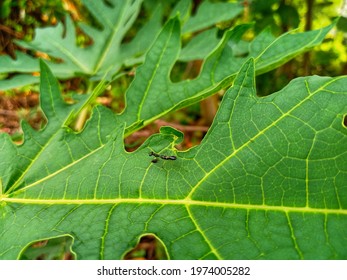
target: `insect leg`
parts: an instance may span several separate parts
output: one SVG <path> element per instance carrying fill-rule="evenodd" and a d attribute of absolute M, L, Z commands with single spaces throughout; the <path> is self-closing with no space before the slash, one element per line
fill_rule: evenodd
<path fill-rule="evenodd" d="M 149 156 L 160 157 L 160 155 L 152 151 L 149 153 Z"/>

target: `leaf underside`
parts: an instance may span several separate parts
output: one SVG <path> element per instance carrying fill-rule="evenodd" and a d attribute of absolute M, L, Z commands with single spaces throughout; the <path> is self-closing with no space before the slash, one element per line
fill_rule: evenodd
<path fill-rule="evenodd" d="M 74 239 L 72 249 L 79 259 L 119 259 L 136 244 L 143 234 L 153 234 L 161 240 L 170 259 L 347 259 L 347 253 L 347 130 L 342 121 L 347 114 L 347 77 L 327 78 L 314 76 L 296 79 L 280 91 L 266 97 L 257 98 L 255 90 L 255 62 L 251 58 L 242 67 L 235 79 L 233 87 L 226 92 L 215 120 L 201 144 L 185 152 L 177 151 L 174 146 L 181 141 L 182 134 L 170 128 L 162 128 L 161 132 L 151 136 L 136 152 L 129 153 L 124 150 L 123 137 L 125 126 L 112 112 L 100 106 L 95 108 L 91 119 L 81 133 L 74 133 L 64 126 L 64 117 L 73 109 L 59 101 L 56 83 L 48 69 L 42 66 L 42 81 L 41 102 L 48 121 L 47 127 L 38 133 L 25 128 L 26 138 L 22 146 L 14 146 L 7 135 L 0 135 L 0 152 L 4 160 L 0 164 L 1 189 L 0 220 L 0 258 L 5 259 L 17 259 L 30 242 L 61 236 L 70 236 Z M 159 159 L 157 163 L 151 163 L 150 151 L 164 155 L 176 155 L 176 160 Z M 39 143 L 40 135 L 45 135 L 44 143 Z M 29 163 L 25 165 L 18 163 L 25 160 Z M 32 148 L 27 143 L 37 143 Z"/>

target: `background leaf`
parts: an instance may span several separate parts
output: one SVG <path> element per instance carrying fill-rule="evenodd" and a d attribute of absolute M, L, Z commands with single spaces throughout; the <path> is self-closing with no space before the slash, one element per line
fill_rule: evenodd
<path fill-rule="evenodd" d="M 200 73 L 196 79 L 173 83 L 170 79 L 170 73 L 174 64 L 178 59 L 180 51 L 180 27 L 178 19 L 174 18 L 167 23 L 148 52 L 145 61 L 137 70 L 137 75 L 127 91 L 126 96 L 126 108 L 119 117 L 119 122 L 125 122 L 128 128 L 142 121 L 143 126 L 168 113 L 195 103 L 232 84 L 233 79 L 244 62 L 251 57 L 255 58 L 257 73 L 262 73 L 270 70 L 287 61 L 296 55 L 320 43 L 335 24 L 319 30 L 295 34 L 287 33 L 279 37 L 275 38 L 266 31 L 249 44 L 249 52 L 240 57 L 233 55 L 238 53 L 237 46 L 245 32 L 250 28 L 250 24 L 239 25 L 225 33 L 222 39 L 214 50 L 205 60 Z M 127 135 L 134 130 L 129 128 Z"/>
<path fill-rule="evenodd" d="M 45 53 L 56 59 L 60 59 L 61 63 L 48 62 L 57 77 L 62 78 L 72 77 L 82 74 L 90 77 L 93 76 L 103 77 L 108 72 L 112 73 L 117 72 L 123 61 L 120 60 L 120 43 L 138 15 L 142 0 L 130 1 L 108 1 L 108 4 L 102 1 L 94 1 L 84 0 L 83 3 L 100 25 L 99 29 L 95 27 L 81 23 L 79 26 L 85 34 L 93 40 L 93 44 L 83 48 L 76 45 L 76 32 L 74 24 L 69 16 L 66 17 L 65 28 L 62 23 L 58 23 L 56 26 L 36 29 L 35 38 L 31 42 L 17 41 L 20 46 L 28 49 Z M 0 72 L 16 71 L 21 72 L 34 72 L 39 70 L 38 60 L 17 52 L 17 60 L 9 62 L 9 58 L 1 55 L 0 66 Z M 23 60 L 28 62 L 24 68 L 21 66 L 24 64 Z M 148 38 L 153 38 L 150 33 Z M 99 15 L 103 15 L 102 19 Z M 153 30 L 155 36 L 155 30 Z"/>
<path fill-rule="evenodd" d="M 346 259 L 347 199 L 346 193 L 347 169 L 346 155 L 347 131 L 343 121 L 347 114 L 346 77 L 328 78 L 314 76 L 296 79 L 279 92 L 260 98 L 255 95 L 255 65 L 252 59 L 245 63 L 235 79 L 233 87 L 227 91 L 214 122 L 201 144 L 185 152 L 177 151 L 174 147 L 181 139 L 181 134 L 169 128 L 163 128 L 160 134 L 152 135 L 139 149 L 131 153 L 124 151 L 123 140 L 124 123 L 120 123 L 111 131 L 104 131 L 102 123 L 114 115 L 103 107 L 96 107 L 91 120 L 82 132 L 77 134 L 63 128 L 51 140 L 45 152 L 51 159 L 37 161 L 33 158 L 32 168 L 36 164 L 38 180 L 28 175 L 18 188 L 9 187 L 10 181 L 4 183 L 1 197 L 0 256 L 4 259 L 18 258 L 26 245 L 34 241 L 59 236 L 70 236 L 74 238 L 73 249 L 79 259 L 108 259 L 121 258 L 138 240 L 141 235 L 151 233 L 161 239 L 171 259 Z M 153 163 L 147 154 L 151 151 L 165 155 L 177 155 L 177 160 L 163 160 Z M 1 137 L 1 155 L 7 155 L 8 138 Z M 47 113 L 48 123 L 58 123 L 59 115 Z M 47 71 L 48 79 L 42 80 L 44 90 L 52 75 Z M 49 95 L 42 95 L 43 105 L 49 100 Z M 5 175 L 1 169 L 1 179 Z"/>
<path fill-rule="evenodd" d="M 34 39 L 28 43 L 22 40 L 15 41 L 18 45 L 26 49 L 46 54 L 52 58 L 47 61 L 56 77 L 64 79 L 80 76 L 94 80 L 101 80 L 106 74 L 109 81 L 118 72 L 123 65 L 128 67 L 142 62 L 146 52 L 153 42 L 161 28 L 161 23 L 163 16 L 163 3 L 159 1 L 146 1 L 152 3 L 149 19 L 145 21 L 130 41 L 126 37 L 129 31 L 139 14 L 143 0 L 132 1 L 128 0 L 97 1 L 83 0 L 84 5 L 98 23 L 99 28 L 82 22 L 78 26 L 90 39 L 92 43 L 86 46 L 77 46 L 76 29 L 71 17 L 66 15 L 65 26 L 60 22 L 55 26 L 36 29 Z M 201 8 L 192 19 L 188 19 L 186 32 L 191 32 L 206 28 L 220 21 L 232 19 L 242 12 L 242 6 L 232 3 L 215 3 L 204 1 Z M 39 71 L 39 60 L 21 52 L 15 51 L 16 59 L 12 59 L 5 55 L 0 56 L 0 73 L 30 73 Z M 0 81 L 0 89 L 4 90 L 34 82 L 38 82 L 38 78 L 27 74 L 22 76 L 22 80 L 15 78 Z M 182 1 L 173 11 L 182 13 L 189 18 L 191 7 L 191 1 Z"/>
<path fill-rule="evenodd" d="M 204 1 L 199 7 L 195 15 L 189 18 L 189 19 L 184 26 L 183 31 L 184 33 L 189 32 L 193 32 L 210 26 L 217 22 L 229 20 L 237 16 L 242 12 L 243 8 L 239 3 L 220 3 L 222 2 L 213 3 L 209 1 Z"/>

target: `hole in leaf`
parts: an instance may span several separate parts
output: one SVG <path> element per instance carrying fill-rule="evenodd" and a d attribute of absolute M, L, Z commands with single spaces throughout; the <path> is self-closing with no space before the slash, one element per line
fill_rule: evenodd
<path fill-rule="evenodd" d="M 281 90 L 289 83 L 291 78 L 295 78 L 294 77 L 290 77 L 286 74 L 288 70 L 285 69 L 289 69 L 293 68 L 291 64 L 289 63 L 288 63 L 283 66 L 279 68 L 260 75 L 256 77 L 256 83 L 257 95 L 261 97 L 270 95 L 276 92 Z"/>
<path fill-rule="evenodd" d="M 47 240 L 37 241 L 33 243 L 28 245 L 28 246 L 23 252 L 20 259 L 23 260 L 72 260 L 76 258 L 71 250 L 71 246 L 73 241 L 72 237 L 68 236 L 63 236 L 61 237 L 54 238 Z"/>
<path fill-rule="evenodd" d="M 125 150 L 128 152 L 133 152 L 143 144 L 152 134 L 160 132 L 159 131 L 159 127 L 154 123 L 153 123 L 144 127 L 137 131 L 136 131 L 124 139 L 125 146 Z"/>
<path fill-rule="evenodd" d="M 124 69 L 125 72 L 116 79 L 111 84 L 104 93 L 97 98 L 97 102 L 109 108 L 117 114 L 122 113 L 125 107 L 125 103 L 126 94 L 125 94 L 133 80 L 135 76 L 135 69 L 129 69 Z"/>
<path fill-rule="evenodd" d="M 124 259 L 129 260 L 167 260 L 168 258 L 165 248 L 162 242 L 156 236 L 152 235 L 144 235 L 146 236 L 142 236 L 137 246 L 126 254 L 124 258 Z"/>
<path fill-rule="evenodd" d="M 39 97 L 38 93 L 30 89 L 26 89 L 21 92 L 13 90 L 0 97 L 0 131 L 5 132 L 11 135 L 14 141 L 18 144 L 22 141 L 22 132 L 20 126 L 20 121 L 23 120 L 29 124 L 34 130 L 39 130 L 46 125 L 46 121 L 39 107 Z"/>
<path fill-rule="evenodd" d="M 347 113 L 346 115 L 344 115 L 343 121 L 343 125 L 346 129 L 347 127 Z"/>
<path fill-rule="evenodd" d="M 181 80 L 193 79 L 197 77 L 198 77 L 199 73 L 200 73 L 202 61 L 198 60 L 194 61 L 191 61 L 187 63 L 178 61 L 177 60 L 173 67 L 170 74 L 170 78 L 173 83 L 183 81 Z"/>

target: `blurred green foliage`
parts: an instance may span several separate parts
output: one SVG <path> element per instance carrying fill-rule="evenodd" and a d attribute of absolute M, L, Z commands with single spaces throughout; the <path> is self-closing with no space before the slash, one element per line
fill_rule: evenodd
<path fill-rule="evenodd" d="M 249 9 L 244 18 L 240 21 L 245 22 L 255 21 L 254 31 L 255 35 L 262 31 L 265 28 L 270 27 L 274 35 L 278 36 L 284 32 L 296 29 L 301 31 L 318 29 L 328 24 L 337 17 L 341 16 L 341 12 L 343 1 L 309 0 L 302 1 L 296 0 L 255 0 L 251 1 L 241 1 L 249 3 Z M 347 29 L 347 18 L 341 17 L 336 29 L 328 35 L 324 42 L 308 54 L 301 55 L 277 69 L 259 76 L 257 79 L 257 85 L 258 91 L 264 96 L 280 89 L 296 77 L 309 75 L 332 76 L 344 75 L 347 74 L 347 53 L 346 49 Z"/>
<path fill-rule="evenodd" d="M 327 25 L 335 18 L 339 16 L 344 1 L 308 0 L 303 1 L 295 0 L 237 0 L 245 6 L 244 14 L 238 18 L 238 23 L 255 22 L 253 33 L 248 36 L 253 37 L 266 28 L 270 28 L 275 37 L 285 32 L 295 29 L 303 31 L 309 27 L 309 29 L 317 29 Z M 13 55 L 13 44 L 9 41 L 18 38 L 28 40 L 33 38 L 34 28 L 55 24 L 59 21 L 64 21 L 65 12 L 71 13 L 73 19 L 77 20 L 82 18 L 93 24 L 97 24 L 84 8 L 80 0 L 66 0 L 62 1 L 50 0 L 40 0 L 36 1 L 28 0 L 5 0 L 0 3 L 0 24 L 10 28 L 13 33 L 6 37 L 6 32 L 0 30 L 4 36 L 0 45 L 5 50 L 0 51 Z M 335 76 L 347 73 L 346 37 L 347 19 L 342 17 L 334 33 L 331 33 L 324 43 L 317 47 L 307 55 L 297 57 L 285 65 L 273 71 L 262 75 L 258 83 L 258 89 L 265 95 L 282 87 L 295 77 L 314 74 L 326 76 Z M 131 39 L 139 28 L 151 15 L 151 11 L 158 0 L 148 0 L 144 4 L 140 15 L 124 40 Z M 162 3 L 166 17 L 170 17 L 170 12 L 177 1 L 170 0 Z M 78 34 L 78 44 L 88 44 L 88 39 L 82 34 Z M 194 1 L 193 12 L 197 9 L 201 1 Z M 218 24 L 218 27 L 224 29 L 232 23 Z M 211 1 L 213 2 L 227 2 L 225 1 Z"/>

